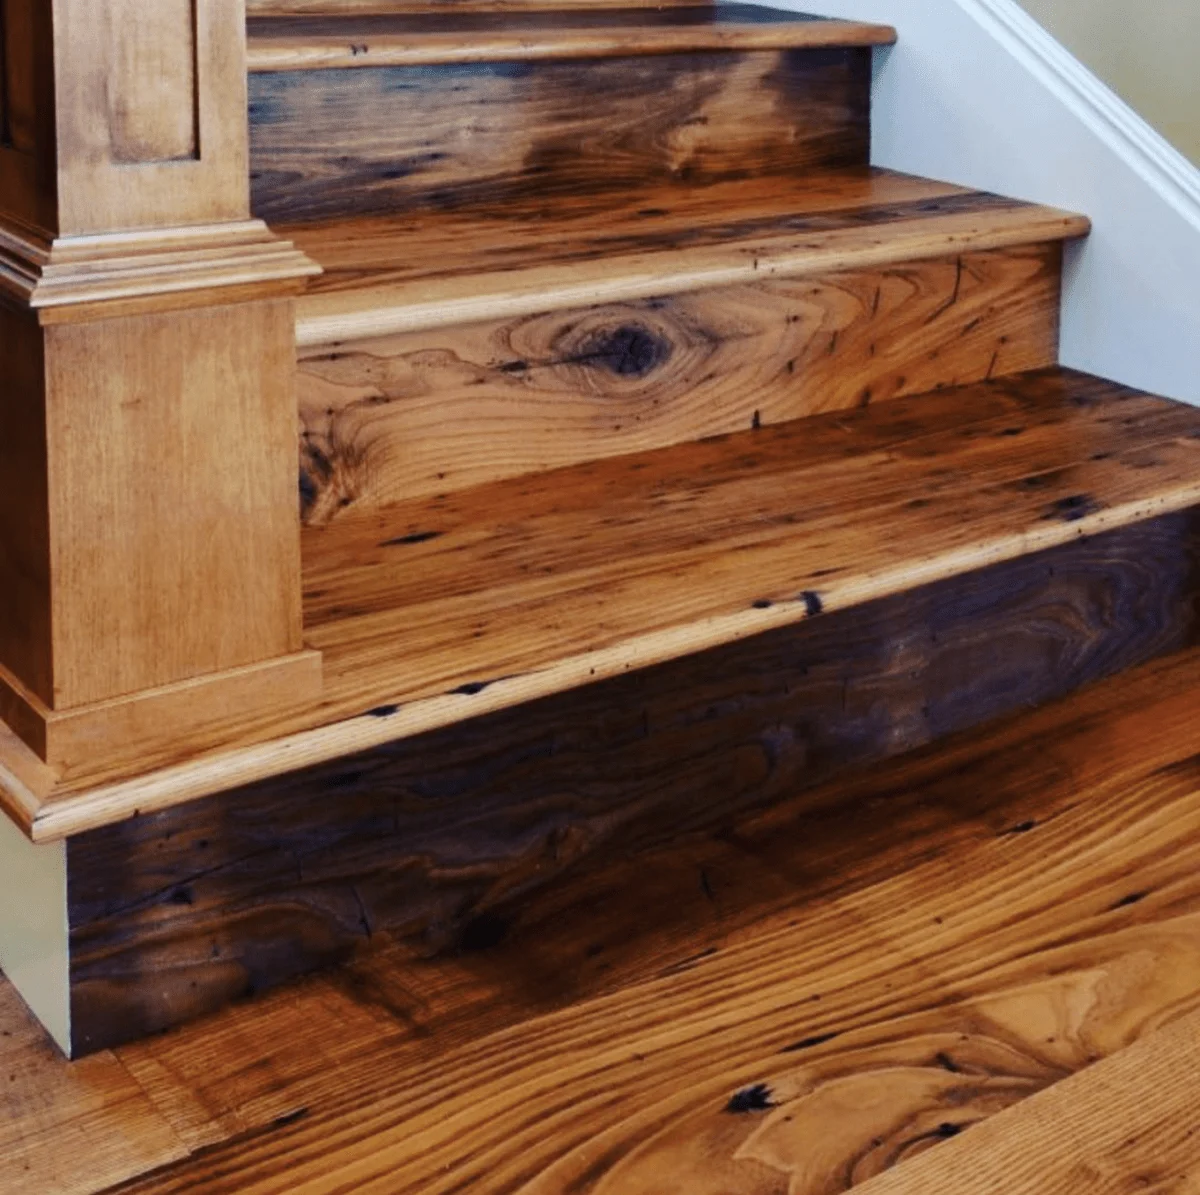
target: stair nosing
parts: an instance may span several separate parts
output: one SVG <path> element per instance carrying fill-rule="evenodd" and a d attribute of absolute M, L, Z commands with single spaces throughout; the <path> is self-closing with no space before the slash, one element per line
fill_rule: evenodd
<path fill-rule="evenodd" d="M 888 235 L 864 244 L 861 228 L 681 250 L 677 248 L 624 254 L 591 261 L 567 261 L 521 269 L 418 279 L 302 295 L 297 303 L 296 338 L 302 348 L 499 319 L 525 317 L 559 310 L 687 293 L 753 281 L 798 278 L 949 256 L 959 252 L 992 250 L 1085 237 L 1091 229 L 1090 219 L 1055 208 L 1015 203 L 1010 209 L 989 213 L 986 227 L 980 228 L 977 214 L 954 214 L 920 222 L 878 226 Z"/>
<path fill-rule="evenodd" d="M 365 42 L 344 36 L 307 34 L 281 35 L 255 34 L 255 26 L 268 20 L 277 23 L 287 18 L 260 18 L 251 21 L 247 60 L 249 73 L 278 73 L 313 70 L 430 66 L 468 63 L 645 56 L 677 53 L 856 48 L 893 45 L 898 32 L 890 26 L 843 20 L 783 21 L 768 25 L 751 22 L 688 26 L 684 25 L 620 26 L 611 29 L 579 27 L 529 31 L 481 31 L 385 34 Z"/>
<path fill-rule="evenodd" d="M 626 639 L 617 644 L 560 660 L 548 667 L 493 682 L 479 694 L 447 693 L 411 701 L 385 716 L 368 713 L 161 768 L 130 779 L 106 783 L 50 801 L 16 781 L 14 774 L 0 764 L 0 796 L 34 843 L 48 843 L 283 774 L 313 766 L 547 696 L 804 621 L 811 617 L 802 601 L 763 609 L 748 609 Z M 1177 486 L 1174 491 L 1104 510 L 1073 523 L 1046 524 L 1035 538 L 1027 529 L 987 543 L 978 551 L 961 550 L 959 566 L 946 571 L 944 557 L 928 562 L 924 571 L 908 588 L 977 569 L 1200 504 L 1199 480 Z M 862 578 L 852 594 L 831 609 L 847 609 L 896 592 L 889 573 Z M 686 650 L 676 650 L 675 641 L 687 639 Z"/>

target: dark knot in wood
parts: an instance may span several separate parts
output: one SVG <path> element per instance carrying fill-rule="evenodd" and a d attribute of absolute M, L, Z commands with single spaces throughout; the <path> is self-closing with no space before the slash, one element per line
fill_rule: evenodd
<path fill-rule="evenodd" d="M 621 377 L 642 378 L 667 361 L 671 354 L 671 344 L 668 340 L 637 324 L 630 323 L 614 328 L 599 330 L 587 340 L 575 358 L 577 362 L 604 368 Z"/>

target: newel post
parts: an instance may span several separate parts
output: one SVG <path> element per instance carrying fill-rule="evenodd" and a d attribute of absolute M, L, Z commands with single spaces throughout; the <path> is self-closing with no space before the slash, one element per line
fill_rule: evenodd
<path fill-rule="evenodd" d="M 45 760 L 67 775 L 75 764 L 122 744 L 168 755 L 226 739 L 246 718 L 315 698 L 320 686 L 320 656 L 302 649 L 294 366 L 293 297 L 315 266 L 249 214 L 244 0 L 0 0 L 0 717 Z"/>

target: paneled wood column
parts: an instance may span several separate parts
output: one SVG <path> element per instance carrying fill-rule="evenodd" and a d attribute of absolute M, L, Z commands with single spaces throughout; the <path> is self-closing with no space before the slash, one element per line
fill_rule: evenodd
<path fill-rule="evenodd" d="M 177 742 L 182 750 L 218 742 L 244 719 L 313 699 L 320 687 L 320 658 L 301 642 L 293 297 L 317 266 L 249 215 L 244 0 L 52 0 L 0 0 L 0 378 L 0 716 L 52 766 L 114 739 Z"/>

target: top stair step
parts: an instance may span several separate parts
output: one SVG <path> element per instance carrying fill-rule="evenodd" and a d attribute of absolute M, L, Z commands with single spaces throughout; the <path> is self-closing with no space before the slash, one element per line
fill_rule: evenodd
<path fill-rule="evenodd" d="M 249 68 L 256 72 L 608 57 L 713 51 L 742 51 L 865 47 L 893 44 L 897 32 L 888 26 L 830 19 L 747 4 L 723 4 L 713 6 L 547 11 L 440 13 L 332 13 L 325 15 L 251 17 L 249 24 Z"/>

